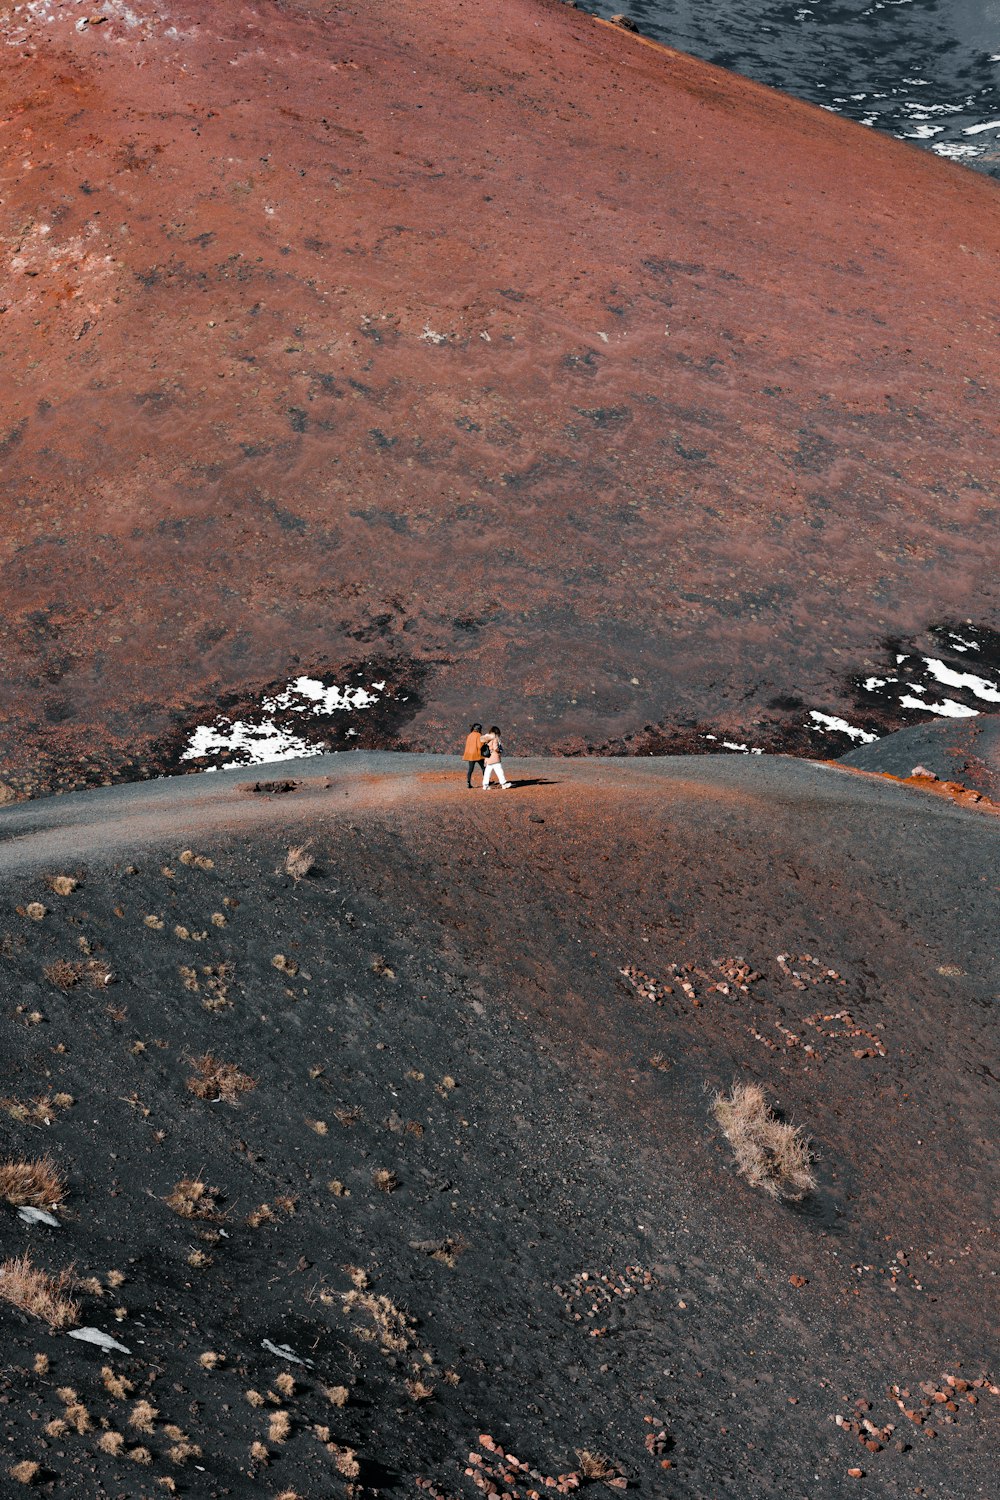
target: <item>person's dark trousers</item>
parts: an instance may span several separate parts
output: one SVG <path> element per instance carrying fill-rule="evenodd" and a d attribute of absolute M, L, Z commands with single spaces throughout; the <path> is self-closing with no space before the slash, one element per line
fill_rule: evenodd
<path fill-rule="evenodd" d="M 484 770 L 484 760 L 481 759 L 477 761 L 470 761 L 466 762 L 467 766 L 467 785 L 470 789 L 472 785 L 472 776 L 474 768 L 478 767 L 482 774 Z"/>

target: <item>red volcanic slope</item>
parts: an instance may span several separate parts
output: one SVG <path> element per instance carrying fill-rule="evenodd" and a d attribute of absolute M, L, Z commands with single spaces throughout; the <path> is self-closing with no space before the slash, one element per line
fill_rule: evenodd
<path fill-rule="evenodd" d="M 999 621 L 996 546 L 998 198 L 996 184 L 763 88 L 541 0 L 239 3 L 235 0 L 108 0 L 99 25 L 54 0 L 4 21 L 0 86 L 2 233 L 3 674 L 0 746 L 8 782 L 25 789 L 51 784 L 84 753 L 106 775 L 123 770 L 197 709 L 308 668 L 342 670 L 372 654 L 424 677 L 423 704 L 405 734 L 412 746 L 449 747 L 468 703 L 499 713 L 523 750 L 607 741 L 649 722 L 703 721 L 751 733 L 777 693 L 843 711 L 846 672 L 863 666 L 885 635 L 949 615 Z"/>

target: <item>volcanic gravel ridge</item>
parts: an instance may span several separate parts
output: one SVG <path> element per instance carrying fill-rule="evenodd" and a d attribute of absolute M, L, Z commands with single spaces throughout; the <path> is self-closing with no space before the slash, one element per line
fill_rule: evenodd
<path fill-rule="evenodd" d="M 0 973 L 6 1070 L 0 1103 L 2 1272 L 4 1491 L 88 1497 L 394 1496 L 446 1500 L 618 1491 L 691 1500 L 993 1494 L 1000 1408 L 996 1338 L 997 820 L 893 783 L 791 758 L 512 762 L 513 790 L 467 791 L 461 764 L 437 756 L 360 755 L 297 763 L 271 779 L 248 770 L 38 799 L 0 812 Z M 711 1100 L 734 1083 L 758 1084 L 773 1111 L 808 1137 L 818 1183 L 801 1202 L 776 1200 L 738 1174 Z M 72 1302 L 60 1332 L 26 1309 L 24 1255 Z M 15 1167 L 46 1156 L 58 1190 L 18 1213 Z M 70 1336 L 85 1329 L 113 1338 L 110 1350 Z"/>
<path fill-rule="evenodd" d="M 220 705 L 251 700 L 300 673 L 339 683 L 388 660 L 400 714 L 368 722 L 369 744 L 443 750 L 473 703 L 502 722 L 524 752 L 584 753 L 590 747 L 696 748 L 701 730 L 739 742 L 801 749 L 803 713 L 788 701 L 850 719 L 851 681 L 889 638 L 908 639 L 941 620 L 997 626 L 997 330 L 1000 199 L 994 182 L 548 0 L 506 0 L 501 9 L 446 0 L 155 0 L 106 0 L 91 7 L 41 0 L 2 8 L 0 362 L 1 777 L 13 796 L 162 771 L 184 733 Z"/>

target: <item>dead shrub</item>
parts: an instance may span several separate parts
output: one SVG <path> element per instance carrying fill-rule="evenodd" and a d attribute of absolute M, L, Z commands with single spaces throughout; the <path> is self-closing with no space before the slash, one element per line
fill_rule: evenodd
<path fill-rule="evenodd" d="M 79 1303 L 67 1295 L 75 1283 L 75 1276 L 71 1268 L 51 1275 L 34 1265 L 28 1254 L 19 1257 L 7 1259 L 0 1267 L 0 1297 L 25 1313 L 43 1320 L 53 1329 L 57 1330 L 75 1325 L 79 1317 Z"/>
<path fill-rule="evenodd" d="M 180 1217 L 190 1218 L 211 1219 L 218 1214 L 218 1200 L 221 1196 L 220 1189 L 207 1185 L 202 1179 L 182 1179 L 175 1186 L 172 1192 L 163 1201 Z"/>
<path fill-rule="evenodd" d="M 126 1377 L 116 1374 L 111 1366 L 104 1366 L 101 1370 L 102 1381 L 106 1389 L 115 1399 L 124 1400 L 130 1396 L 134 1389 L 134 1383 Z"/>
<path fill-rule="evenodd" d="M 221 1062 L 210 1053 L 191 1060 L 196 1071 L 187 1081 L 187 1088 L 199 1098 L 215 1101 L 220 1099 L 230 1104 L 235 1104 L 240 1096 L 256 1087 L 256 1082 L 233 1064 Z"/>
<path fill-rule="evenodd" d="M 33 1460 L 25 1460 L 16 1464 L 9 1469 L 10 1476 L 17 1482 L 27 1485 L 33 1484 L 41 1473 L 41 1466 Z"/>
<path fill-rule="evenodd" d="M 141 1399 L 135 1403 L 129 1418 L 130 1425 L 143 1432 L 152 1433 L 154 1429 L 153 1424 L 160 1412 L 145 1399 Z"/>
<path fill-rule="evenodd" d="M 64 875 L 50 875 L 45 877 L 48 887 L 56 894 L 62 896 L 71 895 L 77 888 L 80 882 L 75 877 Z"/>
<path fill-rule="evenodd" d="M 405 1312 L 395 1306 L 388 1297 L 358 1290 L 342 1294 L 344 1312 L 350 1314 L 364 1314 L 370 1321 L 371 1327 L 356 1326 L 357 1334 L 367 1340 L 377 1340 L 383 1350 L 397 1354 L 405 1352 L 411 1342 L 410 1327 L 412 1320 Z"/>
<path fill-rule="evenodd" d="M 738 1170 L 752 1186 L 761 1188 L 771 1196 L 799 1200 L 815 1189 L 817 1181 L 811 1165 L 812 1157 L 808 1141 L 801 1129 L 780 1121 L 768 1105 L 762 1089 L 756 1084 L 734 1084 L 728 1094 L 717 1093 L 713 1100 L 713 1111 L 734 1152 Z"/>
<path fill-rule="evenodd" d="M 291 1431 L 291 1420 L 288 1413 L 282 1409 L 272 1413 L 269 1418 L 268 1439 L 271 1443 L 278 1444 L 285 1442 Z"/>
<path fill-rule="evenodd" d="M 48 1126 L 52 1124 L 58 1110 L 72 1107 L 75 1102 L 73 1096 L 62 1092 L 55 1095 L 41 1095 L 30 1101 L 21 1101 L 5 1097 L 0 1099 L 0 1107 L 16 1121 L 37 1126 Z"/>
<path fill-rule="evenodd" d="M 579 1473 L 584 1480 L 602 1482 L 613 1488 L 626 1488 L 627 1482 L 617 1467 L 602 1454 L 588 1450 L 575 1450 L 580 1466 Z"/>
<path fill-rule="evenodd" d="M 316 869 L 316 861 L 311 851 L 310 844 L 290 846 L 287 851 L 284 866 L 285 873 L 292 877 L 296 883 L 305 878 Z"/>
<path fill-rule="evenodd" d="M 383 1167 L 374 1169 L 372 1173 L 372 1181 L 377 1189 L 388 1194 L 394 1192 L 399 1185 L 398 1178 L 392 1170 Z"/>
<path fill-rule="evenodd" d="M 338 1472 L 346 1479 L 353 1480 L 360 1475 L 360 1465 L 357 1460 L 355 1449 L 330 1442 L 326 1445 Z"/>
<path fill-rule="evenodd" d="M 0 1165 L 0 1198 L 16 1207 L 29 1206 L 48 1208 L 62 1202 L 66 1195 L 66 1186 L 63 1178 L 48 1156 L 31 1161 L 10 1160 Z"/>
<path fill-rule="evenodd" d="M 96 988 L 104 988 L 113 983 L 115 976 L 109 965 L 102 960 L 91 958 L 84 961 L 58 960 L 43 970 L 45 977 L 65 992 L 81 983 Z"/>
<path fill-rule="evenodd" d="M 203 1456 L 203 1449 L 198 1445 L 186 1439 L 175 1443 L 168 1450 L 168 1458 L 177 1465 L 183 1465 L 188 1459 L 199 1458 Z"/>
<path fill-rule="evenodd" d="M 186 866 L 191 866 L 203 870 L 210 870 L 214 868 L 214 861 L 207 856 L 196 854 L 191 849 L 186 849 L 179 854 L 179 859 L 182 864 Z"/>
<path fill-rule="evenodd" d="M 323 1387 L 324 1393 L 331 1404 L 336 1407 L 341 1408 L 347 1405 L 349 1398 L 349 1388 L 343 1385 Z"/>

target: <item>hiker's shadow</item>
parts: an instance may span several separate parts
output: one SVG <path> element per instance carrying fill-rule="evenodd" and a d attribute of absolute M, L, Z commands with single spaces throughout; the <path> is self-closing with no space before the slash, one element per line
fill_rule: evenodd
<path fill-rule="evenodd" d="M 540 778 L 510 779 L 513 788 L 523 788 L 527 787 L 560 784 L 557 779 L 546 778 L 538 777 Z"/>

